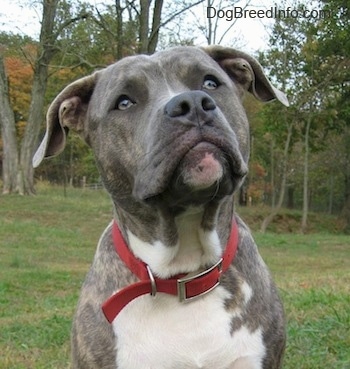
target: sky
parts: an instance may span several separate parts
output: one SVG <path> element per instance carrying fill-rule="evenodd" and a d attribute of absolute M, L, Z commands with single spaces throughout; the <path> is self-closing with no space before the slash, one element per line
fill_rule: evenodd
<path fill-rule="evenodd" d="M 239 4 L 229 9 L 235 11 L 238 19 L 235 25 L 228 34 L 224 40 L 223 44 L 231 41 L 234 35 L 239 39 L 239 47 L 245 51 L 254 52 L 266 48 L 268 41 L 270 27 L 272 23 L 272 19 L 265 16 L 258 17 L 257 11 L 262 10 L 267 10 L 274 6 L 274 0 L 265 0 L 263 5 L 254 5 L 254 0 L 251 0 L 251 5 L 249 7 L 250 13 L 242 14 L 240 12 Z M 0 31 L 3 31 L 29 35 L 35 38 L 38 38 L 40 27 L 41 14 L 38 5 L 38 1 L 32 0 L 0 0 Z M 232 14 L 223 12 L 222 9 L 210 9 L 209 15 L 214 20 L 219 17 L 222 33 L 228 28 L 233 21 Z M 203 17 L 207 17 L 207 8 L 203 6 L 201 12 Z M 94 5 L 98 5 L 101 0 L 88 0 Z M 198 38 L 198 44 L 206 43 L 204 39 Z"/>

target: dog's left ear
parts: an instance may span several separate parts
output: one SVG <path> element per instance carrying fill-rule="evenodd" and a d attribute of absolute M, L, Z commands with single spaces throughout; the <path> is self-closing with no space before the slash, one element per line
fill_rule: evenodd
<path fill-rule="evenodd" d="M 214 45 L 201 48 L 218 63 L 223 68 L 233 81 L 237 83 L 252 94 L 258 99 L 265 102 L 276 99 L 286 106 L 290 106 L 288 100 L 285 94 L 272 85 L 266 76 L 259 62 L 254 58 L 247 54 L 236 49 Z"/>
<path fill-rule="evenodd" d="M 96 83 L 98 72 L 88 76 L 80 79 L 67 86 L 54 100 L 49 107 L 46 117 L 46 122 L 47 126 L 45 135 L 39 147 L 34 155 L 32 163 L 34 168 L 38 166 L 44 158 L 48 158 L 57 155 L 62 152 L 65 146 L 67 133 L 71 129 L 84 136 L 84 127 L 88 105 Z"/>

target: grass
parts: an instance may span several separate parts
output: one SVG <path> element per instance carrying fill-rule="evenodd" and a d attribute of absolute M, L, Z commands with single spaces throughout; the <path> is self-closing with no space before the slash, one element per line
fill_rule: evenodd
<path fill-rule="evenodd" d="M 350 237 L 343 235 L 315 234 L 304 235 L 292 235 L 257 234 L 256 238 L 260 247 L 260 251 L 272 271 L 284 302 L 288 323 L 288 343 L 284 368 L 315 369 L 327 368 L 338 369 L 350 369 Z"/>
<path fill-rule="evenodd" d="M 41 188 L 35 197 L 8 196 L 0 198 L 0 368 L 9 369 L 58 369 L 69 368 L 69 339 L 71 322 L 82 281 L 92 260 L 99 235 L 111 218 L 111 207 L 109 197 L 101 191 L 68 190 L 65 198 L 62 189 Z M 273 227 L 277 233 L 255 234 L 262 256 L 271 269 L 284 301 L 288 324 L 288 342 L 284 369 L 350 369 L 350 237 L 334 232 L 336 220 L 329 218 L 328 222 L 313 213 L 312 233 L 306 235 L 290 232 L 294 219 L 300 217 L 296 212 L 279 217 Z M 257 215 L 260 209 L 241 209 L 247 223 L 258 229 Z M 323 224 L 321 230 L 317 224 Z"/>

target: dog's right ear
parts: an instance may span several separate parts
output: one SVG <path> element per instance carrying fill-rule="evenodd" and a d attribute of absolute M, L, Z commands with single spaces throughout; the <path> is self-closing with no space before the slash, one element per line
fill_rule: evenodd
<path fill-rule="evenodd" d="M 288 100 L 285 94 L 273 86 L 265 74 L 263 69 L 259 62 L 254 58 L 247 54 L 238 50 L 229 47 L 225 47 L 218 45 L 212 45 L 210 46 L 202 47 L 201 49 L 214 59 L 231 78 L 235 82 L 246 90 L 253 94 L 258 99 L 265 102 L 276 99 L 286 106 L 290 106 Z"/>
<path fill-rule="evenodd" d="M 45 135 L 33 158 L 33 167 L 36 168 L 41 163 L 43 159 L 57 155 L 62 152 L 65 146 L 67 134 L 70 128 L 83 136 L 84 131 L 84 127 L 88 105 L 98 77 L 98 72 L 80 79 L 72 83 L 62 90 L 62 91 L 51 104 L 46 115 L 46 122 L 47 126 Z"/>

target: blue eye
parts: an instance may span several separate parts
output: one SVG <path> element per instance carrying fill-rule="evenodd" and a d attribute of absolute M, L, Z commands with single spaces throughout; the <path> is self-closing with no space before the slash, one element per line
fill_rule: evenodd
<path fill-rule="evenodd" d="M 220 83 L 216 77 L 209 75 L 205 77 L 203 84 L 203 88 L 207 89 L 208 90 L 214 90 L 218 88 L 221 84 Z"/>
<path fill-rule="evenodd" d="M 117 100 L 115 106 L 117 110 L 121 110 L 121 111 L 129 109 L 129 108 L 135 104 L 127 95 L 121 95 Z"/>

